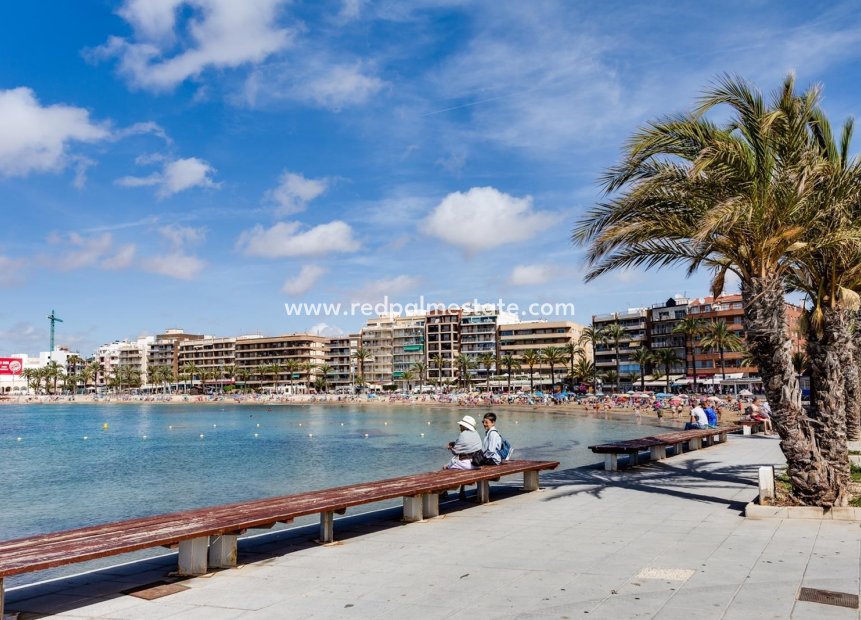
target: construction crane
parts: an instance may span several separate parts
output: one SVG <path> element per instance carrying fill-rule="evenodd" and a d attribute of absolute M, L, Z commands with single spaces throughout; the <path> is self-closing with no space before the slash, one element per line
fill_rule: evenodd
<path fill-rule="evenodd" d="M 50 346 L 48 358 L 51 362 L 54 349 L 55 333 L 55 323 L 59 322 L 63 322 L 63 320 L 55 316 L 55 312 L 52 308 L 51 314 L 47 317 L 50 322 Z"/>

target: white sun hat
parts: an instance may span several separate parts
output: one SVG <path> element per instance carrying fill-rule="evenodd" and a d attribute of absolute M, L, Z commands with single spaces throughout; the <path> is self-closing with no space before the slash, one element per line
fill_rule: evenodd
<path fill-rule="evenodd" d="M 475 432 L 475 425 L 476 421 L 473 417 L 469 415 L 465 415 L 458 423 L 459 425 L 468 429 Z"/>

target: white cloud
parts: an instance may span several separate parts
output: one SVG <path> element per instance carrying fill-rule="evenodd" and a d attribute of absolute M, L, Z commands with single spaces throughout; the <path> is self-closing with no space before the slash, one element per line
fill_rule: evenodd
<path fill-rule="evenodd" d="M 469 252 L 484 250 L 505 244 L 527 240 L 554 223 L 558 217 L 551 212 L 533 211 L 532 197 L 517 198 L 491 187 L 474 187 L 465 193 L 455 192 L 447 195 L 421 224 L 422 231 Z"/>
<path fill-rule="evenodd" d="M 161 172 L 156 172 L 144 177 L 127 176 L 116 180 L 115 184 L 126 187 L 158 186 L 157 193 L 158 198 L 165 198 L 194 187 L 219 188 L 221 184 L 215 182 L 211 176 L 217 172 L 208 162 L 194 157 L 176 160 L 165 161 Z M 142 162 L 150 163 L 155 161 L 154 156 L 149 155 L 143 157 Z"/>
<path fill-rule="evenodd" d="M 126 244 L 119 248 L 114 255 L 104 258 L 101 264 L 102 268 L 109 270 L 122 270 L 132 265 L 136 252 L 136 246 L 133 244 Z"/>
<path fill-rule="evenodd" d="M 324 322 L 316 323 L 308 329 L 308 333 L 320 336 L 325 336 L 330 337 L 342 335 L 346 333 L 339 327 L 330 325 Z"/>
<path fill-rule="evenodd" d="M 130 266 L 135 253 L 135 247 L 132 243 L 116 246 L 112 235 L 108 232 L 90 236 L 85 236 L 73 231 L 66 236 L 58 235 L 51 235 L 48 240 L 52 245 L 60 246 L 65 245 L 68 249 L 55 257 L 44 259 L 48 266 L 63 271 L 70 271 L 78 269 L 93 267 L 110 270 L 117 270 L 126 268 Z"/>
<path fill-rule="evenodd" d="M 325 224 L 321 224 L 301 232 L 302 225 L 298 222 L 279 222 L 268 229 L 258 225 L 241 233 L 236 246 L 247 255 L 271 258 L 298 256 L 320 256 L 331 253 L 353 252 L 360 248 L 359 242 L 354 239 L 352 228 L 344 222 L 336 220 Z"/>
<path fill-rule="evenodd" d="M 327 181 L 323 179 L 308 179 L 301 174 L 289 172 L 285 170 L 280 177 L 278 187 L 266 192 L 265 199 L 279 205 L 276 211 L 277 215 L 287 215 L 304 211 L 310 202 L 325 192 L 327 188 Z"/>
<path fill-rule="evenodd" d="M 93 123 L 86 109 L 60 104 L 42 106 L 32 90 L 24 86 L 8 90 L 0 90 L 0 176 L 25 176 L 33 172 L 59 171 L 65 168 L 73 159 L 68 153 L 69 144 L 73 142 L 91 143 L 109 139 L 111 135 L 108 125 Z"/>
<path fill-rule="evenodd" d="M 295 296 L 300 296 L 312 289 L 317 282 L 327 271 L 326 269 L 317 265 L 310 264 L 308 265 L 303 265 L 298 274 L 286 280 L 282 288 L 282 292 Z"/>
<path fill-rule="evenodd" d="M 187 255 L 178 250 L 162 256 L 156 256 L 147 258 L 142 261 L 142 266 L 144 270 L 154 273 L 174 278 L 186 280 L 194 279 L 206 265 L 206 262 L 195 256 Z"/>
<path fill-rule="evenodd" d="M 415 288 L 420 284 L 421 278 L 417 276 L 410 276 L 402 274 L 391 278 L 378 280 L 368 283 L 359 290 L 355 292 L 354 296 L 357 300 L 373 302 L 379 302 L 385 297 L 391 299 L 395 296 Z"/>
<path fill-rule="evenodd" d="M 246 80 L 244 91 L 245 103 L 253 107 L 283 100 L 297 101 L 304 104 L 338 111 L 347 106 L 363 104 L 386 86 L 386 82 L 372 74 L 372 70 L 362 62 L 344 63 L 330 60 L 323 57 L 315 58 L 311 57 L 304 60 L 301 64 L 272 63 L 257 70 Z"/>
<path fill-rule="evenodd" d="M 558 274 L 558 269 L 556 266 L 543 264 L 534 264 L 530 265 L 516 265 L 509 278 L 509 283 L 515 286 L 523 286 L 538 285 L 546 283 L 554 279 Z"/>
<path fill-rule="evenodd" d="M 117 13 L 135 29 L 134 42 L 114 35 L 106 43 L 89 54 L 95 59 L 119 57 L 119 72 L 135 87 L 155 91 L 167 91 L 189 78 L 195 78 L 208 69 L 236 68 L 243 65 L 259 63 L 272 54 L 287 48 L 292 42 L 294 31 L 276 26 L 277 13 L 286 0 L 257 0 L 250 2 L 222 0 L 126 0 Z M 187 19 L 178 19 L 183 13 L 192 13 Z M 182 49 L 172 55 L 178 41 Z"/>
<path fill-rule="evenodd" d="M 205 229 L 175 225 L 166 225 L 157 229 L 160 235 L 170 242 L 171 246 L 176 249 L 188 244 L 195 244 L 201 242 L 205 237 Z"/>

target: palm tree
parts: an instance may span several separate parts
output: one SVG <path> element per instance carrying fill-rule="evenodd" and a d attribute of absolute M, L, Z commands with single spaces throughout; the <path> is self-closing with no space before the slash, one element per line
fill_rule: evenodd
<path fill-rule="evenodd" d="M 513 370 L 520 370 L 521 366 L 517 359 L 510 353 L 506 353 L 499 358 L 499 365 L 506 369 L 507 381 L 507 393 L 511 393 L 511 375 Z"/>
<path fill-rule="evenodd" d="M 726 379 L 724 356 L 724 351 L 729 351 L 736 352 L 744 350 L 744 344 L 741 338 L 728 329 L 725 321 L 712 321 L 704 326 L 703 330 L 703 334 L 700 339 L 700 345 L 704 348 L 710 350 L 717 350 L 719 354 L 723 381 L 727 380 Z"/>
<path fill-rule="evenodd" d="M 607 382 L 617 387 L 619 379 L 619 375 L 616 371 L 611 369 L 602 373 L 602 378 Z"/>
<path fill-rule="evenodd" d="M 564 354 L 568 360 L 569 364 L 569 376 L 573 384 L 573 375 L 575 362 L 576 358 L 584 356 L 585 352 L 583 348 L 573 341 L 569 341 L 561 347 Z"/>
<path fill-rule="evenodd" d="M 240 367 L 235 373 L 235 377 L 237 381 L 241 382 L 242 386 L 242 391 L 245 391 L 247 388 L 247 384 L 253 374 L 251 369 L 244 367 Z"/>
<path fill-rule="evenodd" d="M 673 329 L 671 333 L 682 335 L 685 340 L 685 373 L 687 376 L 688 368 L 687 353 L 690 352 L 693 372 L 693 393 L 698 393 L 697 382 L 696 349 L 696 339 L 702 335 L 705 323 L 701 319 L 691 316 L 687 316 L 680 320 Z"/>
<path fill-rule="evenodd" d="M 490 382 L 491 372 L 496 362 L 496 356 L 492 353 L 486 352 L 478 355 L 478 363 L 484 367 L 486 375 L 486 391 L 490 394 Z"/>
<path fill-rule="evenodd" d="M 649 365 L 655 360 L 654 356 L 651 350 L 644 346 L 637 349 L 637 350 L 632 356 L 632 360 L 638 364 L 640 369 L 639 376 L 641 384 L 641 391 L 645 391 L 645 374 Z M 632 383 L 634 383 L 633 378 L 632 379 Z"/>
<path fill-rule="evenodd" d="M 671 367 L 681 361 L 673 348 L 658 348 L 653 353 L 654 359 L 656 363 L 663 365 L 665 377 L 666 377 L 666 392 L 670 394 L 670 371 Z"/>
<path fill-rule="evenodd" d="M 541 364 L 541 355 L 539 352 L 532 349 L 526 349 L 520 355 L 522 364 L 524 364 L 528 367 L 530 382 L 530 393 L 534 392 L 534 383 L 533 378 L 535 366 Z M 573 377 L 574 369 L 572 365 L 572 379 Z"/>
<path fill-rule="evenodd" d="M 797 375 L 802 375 L 807 370 L 808 366 L 808 361 L 806 356 L 804 352 L 797 352 L 792 354 L 792 361 L 793 367 Z"/>
<path fill-rule="evenodd" d="M 412 369 L 416 374 L 419 380 L 420 384 L 420 394 L 423 390 L 423 386 L 426 376 L 427 368 L 427 364 L 423 361 L 418 361 L 413 364 Z"/>
<path fill-rule="evenodd" d="M 407 393 L 410 393 L 412 388 L 412 383 L 415 377 L 414 373 L 410 370 L 405 370 L 400 378 L 406 383 L 407 389 Z"/>
<path fill-rule="evenodd" d="M 446 359 L 442 354 L 438 353 L 431 358 L 432 365 L 436 367 L 437 373 L 437 384 L 440 385 L 442 384 L 442 377 L 443 369 L 446 364 Z"/>
<path fill-rule="evenodd" d="M 615 353 L 616 368 L 617 378 L 620 373 L 620 341 L 628 335 L 627 331 L 620 323 L 615 322 L 602 329 L 600 333 L 600 341 L 604 344 L 613 344 Z M 615 386 L 617 392 L 618 390 L 618 383 Z"/>
<path fill-rule="evenodd" d="M 97 385 L 98 375 L 101 370 L 101 364 L 97 361 L 93 360 L 87 364 L 82 371 L 83 382 L 85 387 L 91 382 L 95 389 Z"/>
<path fill-rule="evenodd" d="M 265 373 L 272 377 L 272 384 L 273 392 L 278 392 L 278 390 L 280 375 L 286 371 L 290 380 L 291 390 L 292 392 L 293 378 L 293 374 L 299 369 L 299 362 L 295 360 L 289 359 L 282 364 L 281 362 L 275 359 L 266 366 L 267 372 Z"/>
<path fill-rule="evenodd" d="M 587 344 L 590 346 L 592 354 L 592 360 L 595 360 L 595 346 L 601 339 L 601 332 L 593 327 L 586 327 L 582 329 L 578 342 L 581 346 Z M 592 373 L 592 383 L 593 393 L 597 393 L 597 373 Z"/>
<path fill-rule="evenodd" d="M 51 393 L 56 395 L 58 379 L 64 375 L 63 368 L 54 360 L 48 362 L 44 369 L 44 379 L 46 383 L 46 390 L 48 386 L 49 381 L 52 385 Z"/>
<path fill-rule="evenodd" d="M 726 75 L 705 94 L 694 114 L 680 115 L 649 124 L 629 140 L 622 163 L 610 169 L 603 179 L 605 190 L 613 196 L 585 214 L 571 236 L 577 244 L 589 244 L 587 281 L 614 269 L 686 264 L 691 272 L 703 267 L 713 269 L 712 294 L 718 296 L 730 271 L 740 279 L 745 315 L 746 340 L 761 375 L 786 460 L 793 495 L 804 504 L 828 506 L 844 501 L 848 475 L 845 464 L 818 445 L 832 442 L 842 422 L 832 411 L 818 411 L 819 424 L 811 426 L 801 405 L 799 382 L 791 363 L 792 349 L 785 332 L 784 287 L 799 255 L 806 249 L 809 231 L 818 229 L 829 214 L 822 207 L 814 178 L 821 158 L 810 157 L 811 120 L 818 117 L 819 88 L 796 95 L 794 76 L 790 75 L 770 102 L 744 80 Z M 705 114 L 719 106 L 729 107 L 728 119 L 720 125 L 705 118 Z"/>
<path fill-rule="evenodd" d="M 596 374 L 596 369 L 594 363 L 588 359 L 582 358 L 576 362 L 574 371 L 575 377 L 584 382 L 591 383 L 594 385 Z M 596 392 L 596 391 L 593 386 L 593 391 Z"/>
<path fill-rule="evenodd" d="M 469 387 L 470 379 L 469 370 L 475 367 L 475 363 L 468 355 L 461 353 L 455 356 L 454 365 L 457 370 L 460 382 L 463 386 L 467 388 Z"/>
<path fill-rule="evenodd" d="M 353 354 L 353 357 L 358 365 L 359 373 L 358 382 L 361 389 L 365 384 L 365 364 L 372 359 L 371 352 L 367 350 L 360 346 L 359 346 Z"/>
<path fill-rule="evenodd" d="M 328 391 L 328 376 L 334 371 L 334 367 L 326 363 L 324 363 L 319 366 L 316 369 L 322 379 L 323 391 Z"/>
<path fill-rule="evenodd" d="M 200 368 L 193 362 L 186 362 L 181 369 L 181 375 L 184 383 L 186 379 L 190 382 L 192 389 L 194 385 L 195 377 L 199 376 L 201 372 Z M 188 391 L 188 387 L 186 384 L 185 388 L 186 394 Z"/>
<path fill-rule="evenodd" d="M 565 360 L 565 354 L 562 348 L 552 346 L 541 349 L 540 353 L 542 362 L 550 366 L 551 378 L 551 394 L 554 390 L 555 384 L 555 365 L 564 364 Z"/>

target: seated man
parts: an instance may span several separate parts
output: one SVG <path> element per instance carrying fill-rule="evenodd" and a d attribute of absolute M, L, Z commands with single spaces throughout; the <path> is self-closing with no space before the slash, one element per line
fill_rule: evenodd
<path fill-rule="evenodd" d="M 704 409 L 708 422 L 708 426 L 715 429 L 718 425 L 718 418 L 716 410 L 712 404 L 708 404 Z"/>
<path fill-rule="evenodd" d="M 450 442 L 447 447 L 451 451 L 453 455 L 450 461 L 443 469 L 469 470 L 474 468 L 472 460 L 474 453 L 482 451 L 482 442 L 480 437 L 475 428 L 475 420 L 472 416 L 466 415 L 457 423 L 460 429 L 460 433 L 456 441 Z"/>
<path fill-rule="evenodd" d="M 755 406 L 752 419 L 763 423 L 763 427 L 765 434 L 773 434 L 773 427 L 771 417 L 771 411 L 770 406 L 766 400 L 761 405 Z M 754 404 L 756 405 L 756 400 L 754 400 Z"/>
<path fill-rule="evenodd" d="M 703 403 L 697 403 L 695 407 L 691 410 L 690 421 L 685 426 L 685 430 L 700 429 L 707 429 L 709 423 L 703 407 Z"/>

